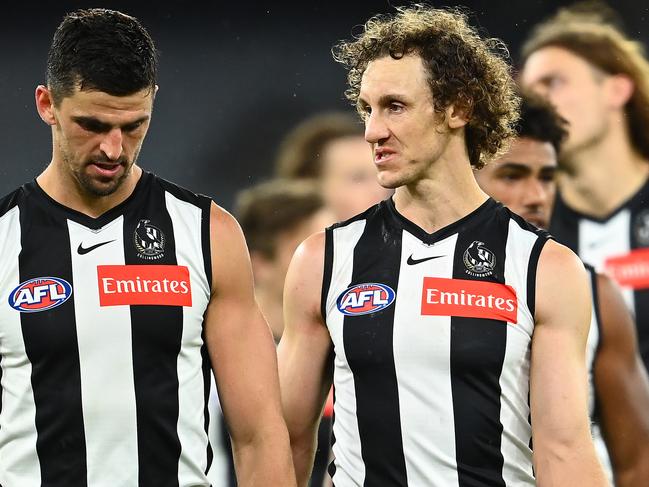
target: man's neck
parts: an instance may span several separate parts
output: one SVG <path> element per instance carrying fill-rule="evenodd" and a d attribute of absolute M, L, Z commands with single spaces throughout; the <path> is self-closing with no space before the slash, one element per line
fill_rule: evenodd
<path fill-rule="evenodd" d="M 115 192 L 109 195 L 100 197 L 83 193 L 70 175 L 64 173 L 53 161 L 36 179 L 38 184 L 52 199 L 69 208 L 94 218 L 98 217 L 127 199 L 133 192 L 142 174 L 142 169 L 136 165 L 132 166 L 130 173 Z"/>
<path fill-rule="evenodd" d="M 571 170 L 559 172 L 559 188 L 563 199 L 567 205 L 577 211 L 596 217 L 602 218 L 611 214 L 638 191 L 645 183 L 649 174 L 649 162 L 634 151 L 627 134 L 624 130 L 610 133 L 597 144 L 573 154 L 568 162 Z"/>
<path fill-rule="evenodd" d="M 432 167 L 428 177 L 412 185 L 408 185 L 397 188 L 393 197 L 396 209 L 401 214 L 427 232 L 432 233 L 449 225 L 469 214 L 485 202 L 488 196 L 480 189 L 475 179 L 469 161 L 460 159 L 448 162 L 438 161 L 437 167 Z"/>

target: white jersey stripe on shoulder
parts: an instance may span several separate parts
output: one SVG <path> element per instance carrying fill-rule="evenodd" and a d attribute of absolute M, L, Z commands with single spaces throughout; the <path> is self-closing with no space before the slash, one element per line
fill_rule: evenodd
<path fill-rule="evenodd" d="M 0 322 L 4 323 L 0 331 L 0 341 L 2 406 L 0 412 L 0 485 L 28 487 L 36 487 L 41 485 L 40 465 L 36 449 L 37 433 L 35 422 L 36 409 L 31 382 L 32 368 L 26 354 L 21 325 L 20 313 L 8 306 L 8 295 L 1 295 L 0 300 Z M 18 261 L 21 245 L 20 211 L 16 206 L 0 218 L 0 254 L 3 264 L 0 268 L 0 283 L 4 283 L 2 288 L 10 292 L 20 284 Z M 23 400 L 30 397 L 29 401 Z"/>
<path fill-rule="evenodd" d="M 529 440 L 531 436 L 531 428 L 528 421 L 529 413 L 529 383 L 531 340 L 534 328 L 534 320 L 527 305 L 527 275 L 531 253 L 538 236 L 529 230 L 522 229 L 516 221 L 511 219 L 506 247 L 505 282 L 516 289 L 518 300 L 517 324 L 507 323 L 507 343 L 500 381 L 501 393 L 501 406 L 500 419 L 503 429 L 501 440 L 501 452 L 504 460 L 503 471 L 503 479 L 506 486 L 535 486 L 533 474 L 527 467 L 532 464 L 532 453 L 529 447 Z"/>
<path fill-rule="evenodd" d="M 343 335 L 343 325 L 344 317 L 342 313 L 335 312 L 337 295 L 334 290 L 347 287 L 350 283 L 353 269 L 353 250 L 364 231 L 366 221 L 360 220 L 333 230 L 334 249 L 330 290 L 326 303 L 327 323 L 335 350 L 334 379 L 336 402 L 334 407 L 335 415 L 333 434 L 336 440 L 333 446 L 334 464 L 337 468 L 332 480 L 336 486 L 361 486 L 365 475 L 365 466 L 362 458 L 360 436 L 356 414 L 356 402 L 354 378 L 346 358 Z M 337 467 L 342 458 L 349 472 Z M 340 448 L 345 444 L 345 449 Z"/>
<path fill-rule="evenodd" d="M 181 447 L 178 471 L 179 485 L 204 485 L 207 481 L 205 474 L 207 467 L 207 451 L 208 439 L 206 431 L 197 425 L 204 425 L 205 396 L 201 349 L 203 342 L 201 335 L 203 316 L 197 314 L 193 311 L 206 309 L 210 294 L 210 285 L 207 281 L 203 259 L 201 228 L 202 213 L 200 208 L 177 198 L 167 191 L 165 197 L 167 210 L 172 221 L 176 250 L 177 265 L 189 267 L 192 296 L 192 308 L 183 308 L 183 322 L 182 343 L 177 362 L 179 411 L 178 416 L 177 432 Z"/>
<path fill-rule="evenodd" d="M 398 295 L 405 299 L 397 299 L 394 320 L 394 358 L 397 380 L 404 453 L 409 486 L 457 486 L 459 482 L 457 470 L 454 425 L 455 421 L 452 396 L 450 362 L 451 316 L 421 316 L 421 307 L 412 305 L 421 301 L 425 276 L 452 279 L 455 248 L 458 237 L 457 233 L 431 246 L 404 230 L 402 236 L 401 267 L 407 269 L 399 273 Z M 434 463 L 448 465 L 443 469 L 430 469 L 430 456 L 438 457 Z M 431 417 L 430 411 L 440 411 L 442 415 Z M 420 259 L 425 262 L 413 264 L 411 259 Z"/>
<path fill-rule="evenodd" d="M 99 281 L 97 266 L 105 262 L 124 263 L 124 217 L 120 216 L 99 230 L 93 230 L 68 219 L 73 282 L 73 293 L 77 330 L 81 383 L 81 392 L 86 442 L 88 485 L 92 487 L 108 487 L 116 485 L 136 485 L 138 481 L 138 460 L 137 419 L 134 387 L 130 307 L 126 306 L 100 306 L 100 288 L 107 284 Z M 80 253 L 81 247 L 92 250 Z M 110 367 L 106 366 L 110 357 Z"/>

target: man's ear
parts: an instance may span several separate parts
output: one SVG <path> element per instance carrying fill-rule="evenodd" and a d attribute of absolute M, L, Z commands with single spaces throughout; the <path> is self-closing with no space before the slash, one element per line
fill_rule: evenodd
<path fill-rule="evenodd" d="M 470 114 L 471 110 L 469 104 L 462 104 L 456 103 L 448 106 L 445 111 L 446 120 L 450 129 L 455 129 L 463 127 L 467 124 L 470 119 Z"/>
<path fill-rule="evenodd" d="M 633 95 L 635 88 L 633 80 L 626 75 L 622 74 L 616 74 L 609 77 L 606 82 L 607 84 L 607 90 L 609 105 L 613 108 L 622 109 L 626 104 Z"/>
<path fill-rule="evenodd" d="M 49 125 L 54 125 L 57 123 L 54 114 L 54 103 L 51 92 L 45 85 L 38 85 L 35 91 L 35 97 L 36 107 L 39 115 L 44 122 Z"/>

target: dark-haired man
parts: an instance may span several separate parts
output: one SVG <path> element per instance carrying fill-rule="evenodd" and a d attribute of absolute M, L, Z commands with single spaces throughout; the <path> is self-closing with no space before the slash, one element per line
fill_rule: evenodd
<path fill-rule="evenodd" d="M 2 409 L 0 415 L 0 483 L 4 486 L 210 486 L 206 476 L 212 455 L 207 433 L 210 421 L 206 412 L 212 362 L 233 441 L 239 485 L 294 485 L 286 429 L 281 417 L 273 340 L 254 299 L 249 258 L 237 221 L 206 197 L 198 196 L 139 168 L 136 161 L 149 125 L 156 88 L 157 61 L 153 41 L 137 19 L 112 10 L 92 9 L 68 14 L 57 29 L 49 52 L 46 85 L 37 86 L 35 95 L 38 114 L 52 129 L 53 149 L 51 164 L 34 180 L 0 200 L 0 293 L 0 345 L 2 376 Z"/>
<path fill-rule="evenodd" d="M 593 268 L 588 265 L 593 295 L 593 312 L 589 331 L 586 357 L 589 376 L 589 411 L 592 421 L 592 432 L 600 459 L 607 473 L 618 487 L 632 487 L 640 485 L 649 477 L 649 384 L 638 350 L 634 322 L 625 306 L 621 293 L 609 277 L 595 273 Z M 476 179 L 485 192 L 540 228 L 548 228 L 556 191 L 557 154 L 567 133 L 562 120 L 549 103 L 538 96 L 524 94 L 521 110 L 521 117 L 517 127 L 517 135 L 508 152 L 476 172 Z"/>
<path fill-rule="evenodd" d="M 299 484 L 304 485 L 312 460 L 314 430 L 328 389 L 333 380 L 335 391 L 332 476 L 334 485 L 429 486 L 578 485 L 601 486 L 606 484 L 589 435 L 584 348 L 590 319 L 590 295 L 583 266 L 574 254 L 490 198 L 478 187 L 471 169 L 496 154 L 516 122 L 518 101 L 500 43 L 481 39 L 462 14 L 415 5 L 397 9 L 396 15 L 373 17 L 355 40 L 338 44 L 334 55 L 349 68 L 349 96 L 365 120 L 365 137 L 373 149 L 380 185 L 395 189 L 394 197 L 343 223 L 309 238 L 296 252 L 288 272 L 285 296 L 285 330 L 279 349 L 282 398 Z M 528 447 L 533 433 L 534 452 Z"/>

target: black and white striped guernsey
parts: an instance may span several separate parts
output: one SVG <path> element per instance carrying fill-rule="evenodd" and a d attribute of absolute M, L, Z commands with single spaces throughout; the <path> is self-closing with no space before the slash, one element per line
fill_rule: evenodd
<path fill-rule="evenodd" d="M 567 205 L 558 194 L 550 226 L 550 233 L 561 243 L 572 249 L 584 262 L 593 266 L 597 271 L 609 274 L 621 287 L 626 303 L 635 317 L 638 335 L 639 350 L 645 366 L 649 369 L 649 180 L 635 195 L 605 218 L 594 218 L 576 211 Z"/>
<path fill-rule="evenodd" d="M 206 475 L 212 455 L 208 439 L 209 417 L 207 410 L 211 369 L 203 337 L 203 316 L 210 297 L 211 275 L 209 236 L 210 199 L 194 194 L 144 171 L 131 197 L 96 220 L 56 203 L 33 181 L 0 201 L 0 362 L 2 393 L 0 416 L 0 484 L 5 487 L 209 486 Z"/>
<path fill-rule="evenodd" d="M 326 230 L 322 309 L 334 346 L 334 387 L 335 393 L 332 476 L 336 487 L 369 486 L 393 487 L 514 486 L 535 485 L 530 446 L 529 376 L 531 341 L 534 326 L 535 275 L 539 256 L 548 236 L 490 198 L 471 214 L 430 235 L 398 213 L 391 198 L 348 221 Z"/>

